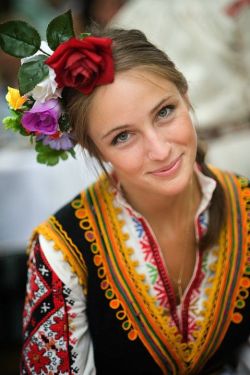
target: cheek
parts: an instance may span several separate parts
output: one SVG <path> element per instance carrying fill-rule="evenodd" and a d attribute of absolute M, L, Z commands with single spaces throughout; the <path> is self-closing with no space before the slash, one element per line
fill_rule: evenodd
<path fill-rule="evenodd" d="M 190 144 L 194 149 L 195 153 L 196 152 L 197 146 L 197 134 L 195 129 L 192 123 L 190 123 L 189 134 L 189 140 Z"/>
<path fill-rule="evenodd" d="M 197 144 L 197 136 L 196 131 L 191 120 L 189 115 L 187 113 L 187 115 L 183 117 L 182 121 L 180 121 L 181 127 L 180 129 L 179 127 L 179 138 L 180 142 L 187 146 L 191 148 L 194 148 L 194 152 L 195 151 Z"/>
<path fill-rule="evenodd" d="M 142 168 L 145 160 L 145 158 L 142 151 L 140 147 L 132 147 L 125 150 L 117 149 L 110 155 L 109 160 L 115 169 L 128 173 L 132 174 L 136 172 Z"/>
<path fill-rule="evenodd" d="M 196 145 L 197 141 L 197 138 L 195 129 L 194 129 L 192 124 L 190 122 L 189 126 L 187 126 L 184 133 L 183 132 L 183 137 L 184 143 L 186 140 L 187 145 L 190 145 L 190 147 Z"/>

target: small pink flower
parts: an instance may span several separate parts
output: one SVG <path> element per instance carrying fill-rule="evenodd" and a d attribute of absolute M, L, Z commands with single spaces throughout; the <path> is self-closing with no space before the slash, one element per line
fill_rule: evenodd
<path fill-rule="evenodd" d="M 39 102 L 35 102 L 33 106 L 29 111 L 25 111 L 22 118 L 22 124 L 25 129 L 29 132 L 33 132 L 37 134 L 42 134 L 51 135 L 56 133 L 59 129 L 58 120 L 60 116 L 61 112 L 60 106 L 58 100 L 52 99 L 43 103 Z"/>
<path fill-rule="evenodd" d="M 44 145 L 49 145 L 51 149 L 60 150 L 68 150 L 74 147 L 74 145 L 68 134 L 64 133 L 66 134 L 61 134 L 59 137 L 55 138 L 47 136 L 45 136 L 42 140 Z"/>

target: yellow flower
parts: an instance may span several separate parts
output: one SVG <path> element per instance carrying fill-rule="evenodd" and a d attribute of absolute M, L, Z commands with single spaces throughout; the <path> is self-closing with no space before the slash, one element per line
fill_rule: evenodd
<path fill-rule="evenodd" d="M 20 90 L 9 87 L 8 88 L 8 92 L 6 96 L 6 99 L 10 107 L 15 110 L 19 109 L 25 102 L 27 99 L 27 97 L 23 96 L 21 96 L 19 91 Z"/>

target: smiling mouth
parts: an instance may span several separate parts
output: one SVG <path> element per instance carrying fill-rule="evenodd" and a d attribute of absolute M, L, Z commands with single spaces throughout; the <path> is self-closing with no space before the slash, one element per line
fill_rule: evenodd
<path fill-rule="evenodd" d="M 170 163 L 168 165 L 156 170 L 151 171 L 150 173 L 153 174 L 157 175 L 158 173 L 159 175 L 162 174 L 167 173 L 177 168 L 180 162 L 181 158 L 181 156 L 179 156 Z"/>

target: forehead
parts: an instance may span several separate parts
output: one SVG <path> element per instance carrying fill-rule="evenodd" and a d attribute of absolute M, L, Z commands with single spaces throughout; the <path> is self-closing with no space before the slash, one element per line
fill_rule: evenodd
<path fill-rule="evenodd" d="M 150 110 L 156 103 L 164 97 L 179 96 L 179 92 L 176 86 L 170 81 L 155 73 L 140 69 L 135 69 L 116 74 L 114 82 L 110 84 L 98 87 L 94 95 L 89 113 L 89 121 L 94 120 L 100 120 L 105 121 L 106 115 L 109 119 L 118 115 L 120 117 L 134 113 L 147 108 Z"/>
<path fill-rule="evenodd" d="M 114 94 L 116 95 L 118 92 L 124 96 L 126 95 L 126 93 L 131 91 L 135 93 L 143 90 L 147 91 L 152 88 L 165 91 L 168 90 L 178 91 L 174 83 L 169 80 L 161 75 L 151 71 L 144 69 L 141 67 L 122 72 L 117 73 L 114 80 L 111 84 L 99 86 L 97 89 L 95 97 L 98 98 L 106 96 L 108 98 Z"/>

